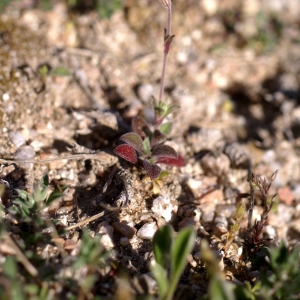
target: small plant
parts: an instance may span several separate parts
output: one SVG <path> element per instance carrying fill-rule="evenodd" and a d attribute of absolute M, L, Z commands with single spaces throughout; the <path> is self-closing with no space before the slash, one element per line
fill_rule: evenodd
<path fill-rule="evenodd" d="M 250 181 L 250 188 L 251 192 L 250 197 L 250 205 L 248 222 L 247 239 L 245 244 L 251 248 L 251 249 L 257 247 L 261 246 L 265 240 L 261 238 L 268 216 L 268 215 L 271 210 L 275 200 L 277 193 L 270 198 L 269 197 L 269 191 L 271 186 L 277 175 L 278 171 L 277 169 L 272 175 L 269 181 L 263 177 L 252 174 L 252 177 Z M 264 209 L 260 220 L 256 219 L 252 227 L 252 214 L 254 199 L 254 195 L 255 189 L 259 189 L 261 199 L 263 200 L 264 205 Z"/>
<path fill-rule="evenodd" d="M 100 270 L 107 266 L 107 260 L 110 254 L 101 244 L 99 235 L 93 238 L 89 235 L 88 231 L 83 231 L 82 242 L 80 251 L 77 257 L 72 266 L 74 277 L 76 274 L 81 274 L 78 283 L 80 289 L 82 294 L 84 294 L 88 299 L 88 295 L 92 293 L 91 292 L 97 279 L 98 279 L 101 273 Z"/>
<path fill-rule="evenodd" d="M 159 293 L 159 300 L 171 300 L 181 275 L 185 267 L 187 259 L 187 256 L 191 251 L 194 245 L 195 237 L 196 235 L 194 230 L 189 227 L 182 229 L 178 234 L 174 241 L 174 233 L 172 228 L 169 224 L 158 229 L 153 238 L 153 250 L 156 262 L 156 263 L 151 266 L 151 271 L 158 285 Z"/>
<path fill-rule="evenodd" d="M 171 28 L 171 0 L 159 0 L 162 7 L 167 9 L 168 15 L 167 29 L 165 29 L 164 40 L 164 55 L 159 97 L 158 103 L 154 96 L 154 118 L 152 126 L 147 123 L 145 119 L 139 116 L 132 118 L 132 126 L 133 132 L 127 133 L 121 136 L 120 139 L 126 143 L 116 147 L 114 151 L 115 153 L 126 160 L 135 164 L 140 158 L 143 162 L 143 165 L 146 171 L 152 180 L 160 176 L 161 172 L 161 168 L 156 164 L 160 163 L 180 167 L 185 165 L 184 159 L 171 147 L 164 144 L 172 129 L 172 122 L 163 122 L 165 118 L 173 112 L 178 107 L 161 100 L 164 89 L 164 85 L 166 70 L 167 59 L 171 43 L 174 37 L 175 36 L 170 34 Z"/>
<path fill-rule="evenodd" d="M 22 190 L 17 190 L 19 197 L 12 201 L 13 205 L 10 207 L 9 212 L 16 217 L 20 219 L 21 222 L 28 223 L 33 222 L 37 225 L 41 226 L 45 223 L 43 218 L 41 217 L 40 213 L 43 208 L 50 205 L 54 201 L 63 196 L 63 194 L 55 189 L 48 197 L 47 192 L 48 194 L 49 178 L 46 174 L 39 182 L 35 183 L 32 194 L 28 194 Z M 67 185 L 61 188 L 63 192 L 67 189 Z"/>
<path fill-rule="evenodd" d="M 229 250 L 230 246 L 235 238 L 239 231 L 240 225 L 243 219 L 244 214 L 246 210 L 246 206 L 244 201 L 242 200 L 237 204 L 236 209 L 232 217 L 233 223 L 230 227 L 230 228 L 226 235 L 226 242 L 224 248 L 225 252 L 227 253 Z"/>
<path fill-rule="evenodd" d="M 132 119 L 132 124 L 133 132 L 127 133 L 121 136 L 120 139 L 126 143 L 116 147 L 114 151 L 116 154 L 130 162 L 137 163 L 139 158 L 143 161 L 143 165 L 146 171 L 152 180 L 157 178 L 161 173 L 161 168 L 156 164 L 161 163 L 179 167 L 185 165 L 184 159 L 179 155 L 176 152 L 172 147 L 164 144 L 167 138 L 167 134 L 170 133 L 172 126 L 171 122 L 161 124 L 163 118 L 173 111 L 174 107 L 167 104 L 158 103 L 160 106 L 155 110 L 160 112 L 156 114 L 156 120 L 154 123 L 154 131 L 151 131 L 150 126 L 142 117 L 138 116 Z"/>

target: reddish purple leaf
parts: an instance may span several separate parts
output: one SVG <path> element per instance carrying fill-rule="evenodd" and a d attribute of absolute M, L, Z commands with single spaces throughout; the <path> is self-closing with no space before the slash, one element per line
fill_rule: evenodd
<path fill-rule="evenodd" d="M 126 160 L 130 162 L 135 163 L 137 162 L 137 155 L 134 149 L 134 148 L 129 145 L 125 144 L 123 144 L 118 146 L 114 149 L 114 151 L 115 153 Z"/>
<path fill-rule="evenodd" d="M 167 145 L 161 145 L 156 147 L 155 147 L 152 152 L 152 155 L 158 158 L 170 158 L 177 159 L 177 154 L 175 150 L 171 147 Z"/>
<path fill-rule="evenodd" d="M 132 125 L 133 131 L 137 134 L 142 137 L 146 137 L 147 136 L 145 132 L 150 131 L 148 124 L 145 120 L 145 119 L 139 116 L 137 116 L 132 119 Z"/>
<path fill-rule="evenodd" d="M 166 140 L 167 138 L 168 137 L 164 134 L 159 131 L 161 130 L 155 130 L 153 136 L 151 140 L 151 146 L 153 146 Z"/>
<path fill-rule="evenodd" d="M 153 180 L 159 176 L 161 172 L 161 168 L 157 165 L 156 164 L 152 164 L 145 160 L 144 163 L 144 167 L 149 176 L 150 176 L 151 180 Z"/>
<path fill-rule="evenodd" d="M 177 155 L 179 156 L 176 159 L 174 158 L 161 157 L 155 162 L 157 163 L 161 163 L 172 166 L 181 167 L 185 166 L 186 164 L 184 159 L 181 155 Z"/>
<path fill-rule="evenodd" d="M 131 146 L 136 150 L 141 153 L 143 152 L 142 148 L 143 142 L 142 138 L 137 134 L 132 132 L 128 133 L 127 133 L 121 136 L 120 139 L 121 140 L 125 142 Z"/>

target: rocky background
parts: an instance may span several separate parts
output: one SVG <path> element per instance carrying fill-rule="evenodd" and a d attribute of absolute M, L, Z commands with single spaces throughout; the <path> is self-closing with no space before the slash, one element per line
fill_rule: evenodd
<path fill-rule="evenodd" d="M 167 72 L 165 98 L 181 107 L 171 116 L 174 126 L 169 143 L 186 159 L 186 166 L 181 168 L 164 167 L 171 173 L 166 179 L 152 183 L 141 166 L 128 163 L 114 156 L 112 152 L 122 134 L 131 131 L 131 118 L 137 115 L 151 118 L 152 97 L 158 94 L 163 54 L 163 29 L 166 25 L 166 12 L 157 1 L 143 0 L 126 0 L 109 3 L 86 1 L 70 3 L 55 1 L 19 1 L 0 4 L 0 82 L 1 180 L 7 189 L 1 201 L 6 210 L 16 196 L 16 188 L 31 191 L 33 183 L 47 173 L 53 184 L 70 185 L 64 198 L 50 207 L 48 213 L 66 227 L 73 225 L 104 210 L 96 205 L 99 197 L 109 205 L 120 194 L 123 185 L 113 180 L 104 198 L 102 189 L 115 168 L 124 168 L 132 190 L 130 203 L 117 214 L 109 214 L 72 230 L 59 241 L 71 257 L 76 258 L 81 242 L 81 230 L 87 228 L 92 236 L 99 235 L 105 248 L 114 251 L 114 258 L 130 275 L 130 285 L 137 295 L 146 293 L 135 278 L 143 277 L 148 284 L 147 291 L 154 289 L 148 266 L 153 258 L 151 240 L 157 228 L 170 222 L 176 231 L 188 225 L 194 226 L 198 234 L 196 244 L 181 284 L 189 284 L 191 276 L 200 270 L 199 243 L 202 238 L 220 237 L 227 233 L 240 193 L 249 193 L 248 177 L 251 172 L 269 178 L 278 169 L 278 174 L 270 189 L 270 196 L 278 192 L 274 208 L 269 216 L 264 235 L 276 245 L 281 239 L 292 249 L 300 240 L 300 106 L 300 2 L 296 0 L 221 0 L 174 0 L 172 32 L 175 36 L 170 52 Z M 44 163 L 26 164 L 9 160 L 39 160 L 68 156 L 74 142 L 84 147 L 85 151 L 104 151 L 100 159 L 65 159 Z M 45 243 L 40 250 L 43 258 L 50 261 L 57 257 L 56 265 L 63 266 L 56 245 Z M 116 279 L 112 276 L 107 280 L 99 280 L 97 294 L 107 296 L 114 295 Z M 11 233 L 17 236 L 22 229 L 18 223 L 11 223 L 4 209 L 3 216 Z M 192 285 L 192 298 L 205 292 L 205 288 L 198 281 Z M 253 218 L 258 218 L 262 212 L 264 203 L 258 198 L 255 202 Z M 51 287 L 53 295 L 64 294 L 57 287 Z M 0 248 L 1 261 L 5 260 L 6 250 Z M 242 281 L 249 275 L 232 274 Z M 240 229 L 247 227 L 246 213 Z"/>

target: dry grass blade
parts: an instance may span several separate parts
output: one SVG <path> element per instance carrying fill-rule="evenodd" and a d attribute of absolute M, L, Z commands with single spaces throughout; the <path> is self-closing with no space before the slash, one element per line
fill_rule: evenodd
<path fill-rule="evenodd" d="M 160 3 L 163 8 L 169 8 L 171 5 L 171 0 L 159 0 Z"/>

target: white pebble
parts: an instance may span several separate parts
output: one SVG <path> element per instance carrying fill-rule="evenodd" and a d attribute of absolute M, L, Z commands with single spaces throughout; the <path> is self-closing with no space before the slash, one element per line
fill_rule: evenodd
<path fill-rule="evenodd" d="M 9 137 L 13 144 L 17 147 L 19 147 L 25 144 L 26 142 L 26 141 L 22 133 L 18 131 L 12 131 L 10 132 L 9 133 Z"/>
<path fill-rule="evenodd" d="M 16 160 L 29 160 L 33 159 L 35 155 L 35 151 L 34 151 L 33 147 L 24 145 L 25 146 L 21 146 L 14 155 Z"/>
<path fill-rule="evenodd" d="M 8 101 L 10 98 L 9 94 L 5 93 L 4 95 L 3 93 L 2 100 L 4 101 Z"/>
<path fill-rule="evenodd" d="M 138 230 L 137 235 L 139 238 L 148 240 L 152 239 L 157 229 L 156 223 L 154 222 L 150 222 L 152 223 L 147 223 L 145 224 Z"/>

